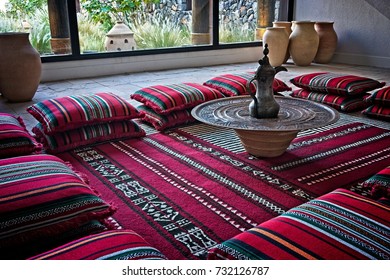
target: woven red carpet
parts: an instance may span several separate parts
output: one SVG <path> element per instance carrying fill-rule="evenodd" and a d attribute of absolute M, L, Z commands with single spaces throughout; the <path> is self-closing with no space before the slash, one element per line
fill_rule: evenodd
<path fill-rule="evenodd" d="M 171 259 L 201 259 L 205 257 L 207 249 L 239 233 L 286 211 L 292 207 L 339 187 L 350 188 L 390 164 L 389 141 L 390 131 L 360 123 L 352 123 L 312 135 L 297 138 L 286 153 L 280 157 L 271 159 L 259 159 L 252 157 L 245 152 L 225 149 L 235 139 L 231 130 L 220 135 L 216 129 L 216 136 L 210 133 L 196 135 L 195 130 L 179 129 L 165 133 L 156 133 L 143 138 L 108 143 L 59 155 L 63 159 L 72 163 L 76 169 L 88 175 L 91 185 L 95 187 L 106 201 L 113 202 L 119 209 L 113 217 L 120 227 L 132 229 L 141 234 L 145 239 Z"/>

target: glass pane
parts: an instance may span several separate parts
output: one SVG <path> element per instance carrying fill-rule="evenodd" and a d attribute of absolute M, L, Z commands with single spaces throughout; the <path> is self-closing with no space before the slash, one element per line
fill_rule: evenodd
<path fill-rule="evenodd" d="M 209 0 L 181 0 L 174 2 L 162 0 L 126 1 L 116 1 L 80 0 L 80 9 L 78 15 L 78 21 L 81 53 L 100 52 L 107 52 L 130 51 L 167 48 L 206 44 L 210 44 L 211 40 L 210 31 L 210 5 Z M 119 3 L 121 8 L 117 7 Z"/>
<path fill-rule="evenodd" d="M 220 43 L 228 43 L 249 42 L 259 40 L 261 40 L 266 27 L 271 26 L 273 21 L 286 21 L 288 17 L 288 0 L 219 0 L 219 39 Z"/>
<path fill-rule="evenodd" d="M 202 45 L 209 45 L 212 41 L 212 15 L 212 0 L 112 0 L 108 1 L 96 0 L 74 0 L 76 4 L 77 22 L 79 30 L 80 50 L 82 54 L 156 49 Z M 71 54 L 70 34 L 67 1 L 63 0 L 0 0 L 0 32 L 15 31 L 29 31 L 32 44 L 43 56 Z M 272 25 L 272 21 L 287 21 L 288 0 L 219 0 L 219 11 L 213 11 L 219 18 L 219 40 L 221 44 L 257 41 L 262 39 L 261 34 L 266 27 Z"/>
<path fill-rule="evenodd" d="M 18 0 L 0 0 L 0 32 L 9 32 L 13 31 L 30 33 L 30 41 L 32 45 L 42 56 L 51 55 L 59 55 L 71 53 L 67 7 L 65 1 L 61 0 L 53 0 L 49 1 L 45 0 L 26 1 Z"/>

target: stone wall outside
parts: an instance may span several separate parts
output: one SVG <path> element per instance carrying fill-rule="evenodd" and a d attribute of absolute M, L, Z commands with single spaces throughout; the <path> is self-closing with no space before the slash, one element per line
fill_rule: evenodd
<path fill-rule="evenodd" d="M 257 0 L 224 0 L 219 2 L 219 6 L 220 22 L 227 24 L 241 25 L 248 28 L 255 28 L 257 19 Z M 149 11 L 162 16 L 165 18 L 171 18 L 176 24 L 187 24 L 191 22 L 192 16 L 192 11 L 187 9 L 186 0 L 161 0 L 159 4 L 149 7 Z"/>

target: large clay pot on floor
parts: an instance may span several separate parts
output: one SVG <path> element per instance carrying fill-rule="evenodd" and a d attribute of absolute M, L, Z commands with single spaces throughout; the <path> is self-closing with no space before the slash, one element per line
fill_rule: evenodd
<path fill-rule="evenodd" d="M 319 41 L 319 37 L 314 27 L 315 22 L 307 21 L 296 21 L 292 32 L 290 36 L 289 49 L 290 54 L 293 61 L 296 65 L 301 66 L 306 66 L 310 65 L 316 55 L 318 49 Z"/>
<path fill-rule="evenodd" d="M 315 29 L 319 37 L 319 44 L 317 52 L 313 62 L 325 64 L 330 62 L 337 47 L 338 37 L 335 30 L 333 26 L 335 22 L 315 22 Z"/>
<path fill-rule="evenodd" d="M 274 67 L 282 65 L 285 61 L 286 53 L 288 51 L 289 37 L 284 27 L 267 27 L 265 32 L 263 36 L 263 45 L 268 44 L 269 52 L 268 56 L 270 65 Z"/>
<path fill-rule="evenodd" d="M 34 96 L 39 85 L 41 75 L 42 67 L 39 53 L 34 49 L 30 43 L 28 33 L 10 32 L 5 33 L 0 33 L 0 92 L 9 102 L 21 102 L 30 101 Z"/>
<path fill-rule="evenodd" d="M 291 35 L 292 31 L 292 22 L 286 21 L 276 21 L 274 22 L 273 23 L 273 27 L 284 27 L 286 32 L 288 34 L 288 38 Z M 288 47 L 287 47 L 285 59 L 284 58 L 284 63 L 286 63 L 290 56 L 289 49 Z"/>

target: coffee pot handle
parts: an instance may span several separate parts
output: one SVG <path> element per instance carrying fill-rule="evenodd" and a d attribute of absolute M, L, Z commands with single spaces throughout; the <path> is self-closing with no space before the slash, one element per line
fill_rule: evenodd
<path fill-rule="evenodd" d="M 252 92 L 250 85 L 251 85 L 252 81 L 254 81 L 256 79 L 256 75 L 255 77 L 251 79 L 251 80 L 247 82 L 246 87 L 247 92 L 250 94 L 250 95 L 255 101 L 257 104 L 256 94 L 256 90 Z"/>

